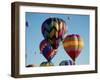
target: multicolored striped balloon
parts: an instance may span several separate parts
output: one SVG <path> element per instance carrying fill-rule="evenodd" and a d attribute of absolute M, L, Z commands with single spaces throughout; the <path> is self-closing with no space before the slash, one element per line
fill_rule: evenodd
<path fill-rule="evenodd" d="M 69 60 L 64 60 L 62 61 L 61 62 L 59 65 L 61 66 L 68 65 L 74 65 L 73 61 Z"/>
<path fill-rule="evenodd" d="M 40 50 L 43 55 L 48 61 L 49 63 L 52 59 L 56 54 L 56 49 L 53 49 L 51 45 L 47 40 L 43 40 L 40 44 Z"/>
<path fill-rule="evenodd" d="M 76 34 L 72 34 L 67 36 L 66 36 L 63 42 L 63 45 L 66 52 L 71 58 L 74 62 L 75 60 L 79 55 L 84 45 L 83 39 L 82 39 L 80 35 Z"/>
<path fill-rule="evenodd" d="M 53 66 L 55 65 L 51 62 L 43 62 L 39 65 L 45 67 L 49 66 Z"/>
<path fill-rule="evenodd" d="M 56 17 L 51 17 L 53 18 L 49 18 L 47 19 L 43 22 L 41 30 L 44 37 L 46 39 L 50 42 L 51 46 L 55 49 L 57 49 L 59 45 L 59 42 L 63 39 L 64 35 L 67 31 L 66 27 L 67 29 L 65 21 L 61 19 Z"/>

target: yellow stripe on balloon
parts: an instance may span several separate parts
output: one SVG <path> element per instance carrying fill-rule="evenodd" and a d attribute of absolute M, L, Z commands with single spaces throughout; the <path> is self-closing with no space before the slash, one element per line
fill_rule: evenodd
<path fill-rule="evenodd" d="M 59 31 L 59 27 L 58 23 L 55 23 L 55 28 L 56 26 L 57 31 Z"/>
<path fill-rule="evenodd" d="M 61 30 L 63 26 L 63 22 L 61 22 L 59 28 L 60 26 L 60 30 Z"/>
<path fill-rule="evenodd" d="M 55 34 L 55 30 L 53 29 L 50 33 L 50 38 L 52 38 Z"/>
<path fill-rule="evenodd" d="M 60 27 L 59 25 L 61 31 L 63 24 L 63 22 L 60 22 Z"/>
<path fill-rule="evenodd" d="M 73 47 L 83 48 L 84 45 L 82 41 L 70 41 L 65 43 L 62 45 L 66 48 Z"/>
<path fill-rule="evenodd" d="M 56 39 L 58 36 L 58 32 L 56 30 Z"/>
<path fill-rule="evenodd" d="M 83 39 L 82 38 L 78 38 L 70 37 L 66 37 L 68 38 L 64 41 L 66 42 L 67 41 L 71 41 L 75 40 L 79 41 L 83 41 Z"/>

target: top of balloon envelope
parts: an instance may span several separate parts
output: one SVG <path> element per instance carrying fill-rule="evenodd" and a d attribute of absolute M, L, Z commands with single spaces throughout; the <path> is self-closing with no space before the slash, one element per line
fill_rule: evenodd
<path fill-rule="evenodd" d="M 49 17 L 51 18 L 47 18 L 43 23 L 41 29 L 43 35 L 45 39 L 47 39 L 50 43 L 54 49 L 57 49 L 59 45 L 59 43 L 63 40 L 64 36 L 67 31 L 66 23 L 63 19 L 55 17 Z"/>

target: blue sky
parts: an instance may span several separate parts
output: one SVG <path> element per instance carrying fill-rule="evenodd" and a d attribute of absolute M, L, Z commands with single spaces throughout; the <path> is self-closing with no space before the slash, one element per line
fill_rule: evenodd
<path fill-rule="evenodd" d="M 83 38 L 84 42 L 84 47 L 81 52 L 81 53 L 76 60 L 76 64 L 78 65 L 85 64 L 89 64 L 89 25 L 90 27 L 89 22 L 89 15 L 82 15 L 66 14 L 56 14 L 40 13 L 26 12 L 25 16 L 26 20 L 28 23 L 28 27 L 26 27 L 26 40 L 25 38 L 26 42 L 26 47 L 25 45 L 26 49 L 25 50 L 27 58 L 26 56 L 26 65 L 30 64 L 34 64 L 39 66 L 42 62 L 47 61 L 41 53 L 40 55 L 40 52 L 39 47 L 40 43 L 44 38 L 41 31 L 41 26 L 42 24 L 47 18 L 52 17 L 56 17 L 60 18 L 64 20 L 68 26 L 68 33 L 65 34 L 78 34 Z M 70 60 L 68 59 L 72 60 L 71 59 L 67 54 L 63 48 L 63 47 L 61 44 L 58 48 L 57 55 L 55 55 L 55 56 L 52 60 L 52 61 L 56 67 L 57 65 L 58 67 L 59 63 L 63 60 Z"/>

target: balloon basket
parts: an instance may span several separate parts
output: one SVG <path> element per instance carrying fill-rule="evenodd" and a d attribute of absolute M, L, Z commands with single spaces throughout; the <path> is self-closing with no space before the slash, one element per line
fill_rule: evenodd
<path fill-rule="evenodd" d="M 73 65 L 76 65 L 75 61 L 73 61 Z"/>

